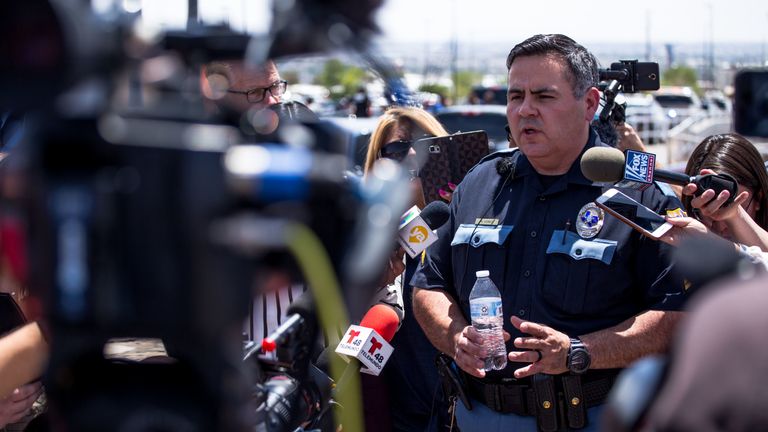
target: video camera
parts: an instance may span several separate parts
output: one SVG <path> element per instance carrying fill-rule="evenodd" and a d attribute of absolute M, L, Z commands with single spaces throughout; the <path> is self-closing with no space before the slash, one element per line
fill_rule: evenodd
<path fill-rule="evenodd" d="M 396 164 L 382 160 L 363 185 L 344 177 L 345 157 L 330 152 L 324 125 L 282 120 L 274 134 L 245 138 L 236 125 L 223 123 L 198 108 L 202 98 L 197 84 L 202 63 L 250 53 L 256 61 L 286 53 L 300 53 L 346 43 L 353 38 L 361 48 L 372 29 L 367 18 L 378 2 L 350 6 L 343 2 L 298 1 L 288 10 L 277 6 L 270 35 L 255 39 L 220 28 L 193 27 L 151 41 L 138 38 L 128 15 L 110 21 L 94 16 L 87 2 L 4 2 L 0 8 L 0 55 L 7 60 L 0 67 L 0 107 L 26 111 L 27 142 L 6 160 L 21 177 L 24 190 L 16 204 L 26 217 L 31 291 L 44 299 L 52 338 L 52 353 L 46 380 L 53 430 L 99 431 L 103 430 L 226 431 L 250 430 L 259 421 L 251 397 L 257 380 L 264 400 L 280 400 L 279 394 L 290 393 L 293 383 L 303 388 L 309 378 L 300 364 L 279 370 L 288 380 L 250 374 L 242 361 L 241 327 L 251 301 L 254 276 L 273 253 L 288 255 L 319 299 L 317 316 L 324 331 L 347 327 L 349 315 L 360 316 L 395 242 L 397 218 L 408 206 L 408 178 Z M 105 342 L 116 337 L 160 337 L 175 360 L 161 363 L 111 361 L 103 356 Z M 149 83 L 142 75 L 142 64 L 160 59 L 165 77 Z M 310 135 L 316 147 L 297 144 L 291 137 Z M 154 85 L 153 99 L 143 99 L 145 86 Z M 113 101 L 121 95 L 129 95 L 121 109 Z M 281 409 L 279 404 L 267 404 L 267 412 Z M 299 34 L 289 29 L 308 23 Z M 339 366 L 330 365 L 335 378 Z"/>

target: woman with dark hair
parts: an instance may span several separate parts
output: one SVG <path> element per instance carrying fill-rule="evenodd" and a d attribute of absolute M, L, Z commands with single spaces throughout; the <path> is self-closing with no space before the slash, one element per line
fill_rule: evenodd
<path fill-rule="evenodd" d="M 721 134 L 707 137 L 697 147 L 690 156 L 685 173 L 691 176 L 709 173 L 724 173 L 733 176 L 739 185 L 738 194 L 731 205 L 723 206 L 730 195 L 728 191 L 723 191 L 718 195 L 712 190 L 705 191 L 698 197 L 693 196 L 697 186 L 690 184 L 683 189 L 683 201 L 687 212 L 701 220 L 709 230 L 727 239 L 768 250 L 768 207 L 768 174 L 761 156 L 753 144 L 738 134 Z"/>

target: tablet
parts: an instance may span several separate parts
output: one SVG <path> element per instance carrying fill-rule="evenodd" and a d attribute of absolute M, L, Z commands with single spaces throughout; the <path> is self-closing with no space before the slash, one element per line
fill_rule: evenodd
<path fill-rule="evenodd" d="M 459 184 L 469 170 L 489 153 L 488 137 L 485 131 L 474 131 L 459 133 L 442 137 L 436 137 L 421 139 L 414 144 L 420 166 L 417 174 L 421 180 L 426 203 L 444 199 L 440 197 L 439 190 L 443 189 L 449 191 L 448 183 Z"/>

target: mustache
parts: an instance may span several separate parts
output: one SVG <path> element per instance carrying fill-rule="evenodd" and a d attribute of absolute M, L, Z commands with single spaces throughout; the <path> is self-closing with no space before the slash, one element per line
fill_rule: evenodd
<path fill-rule="evenodd" d="M 535 129 L 540 130 L 544 127 L 543 126 L 539 120 L 535 119 L 521 119 L 518 124 L 518 125 L 517 129 L 522 132 L 524 130 L 528 128 L 532 128 Z"/>

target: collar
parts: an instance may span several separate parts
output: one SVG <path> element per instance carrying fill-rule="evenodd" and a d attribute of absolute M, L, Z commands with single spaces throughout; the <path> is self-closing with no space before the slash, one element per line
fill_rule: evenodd
<path fill-rule="evenodd" d="M 565 190 L 568 184 L 575 184 L 591 186 L 596 184 L 585 177 L 582 172 L 580 166 L 580 160 L 583 155 L 589 148 L 596 147 L 608 147 L 608 145 L 602 142 L 594 129 L 590 126 L 588 139 L 586 144 L 567 172 L 563 176 L 565 180 L 561 179 L 547 190 L 547 195 Z M 516 177 L 523 177 L 529 175 L 539 176 L 538 172 L 534 169 L 527 157 L 522 153 L 517 166 Z"/>

